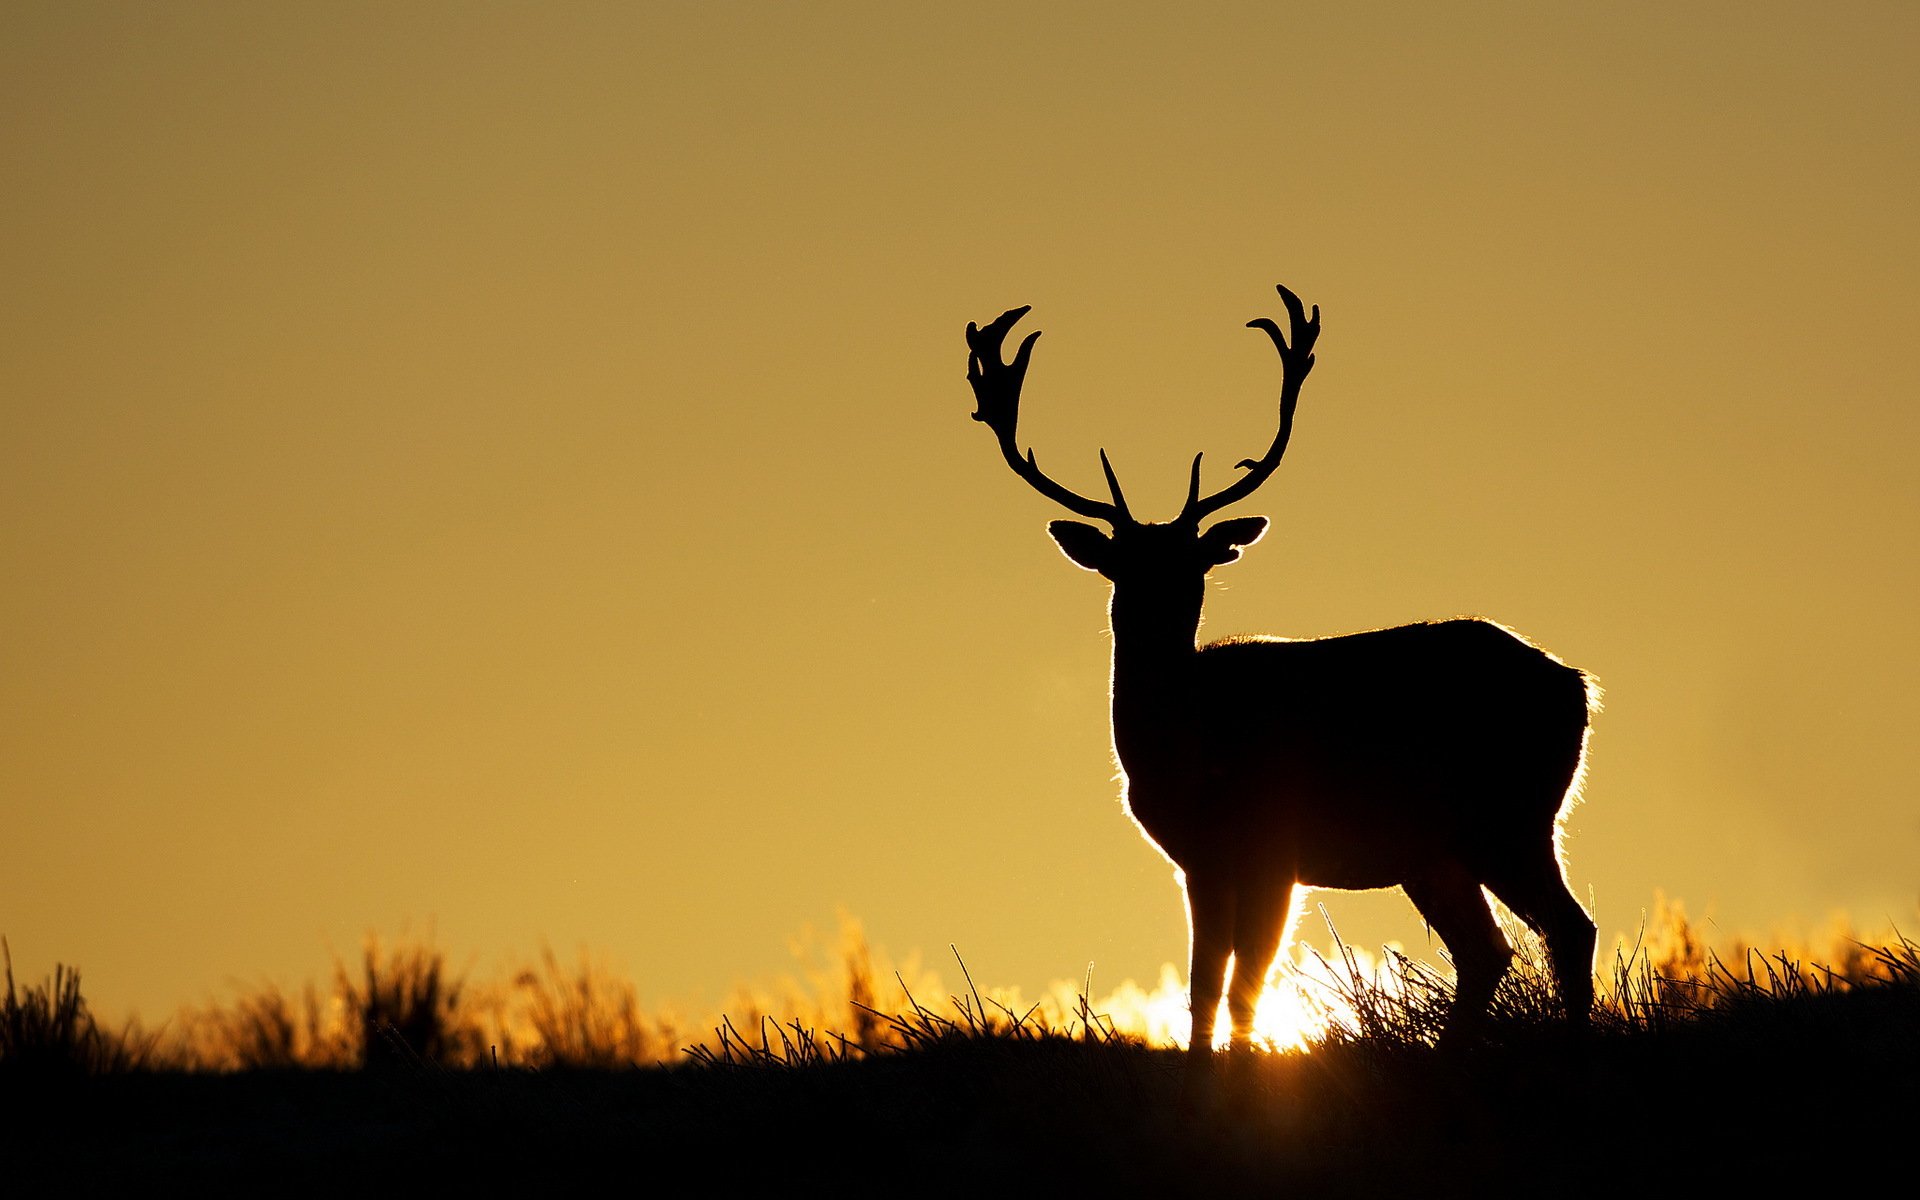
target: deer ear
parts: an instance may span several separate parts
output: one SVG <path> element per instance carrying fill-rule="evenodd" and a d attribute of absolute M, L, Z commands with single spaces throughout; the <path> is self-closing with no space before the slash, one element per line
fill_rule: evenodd
<path fill-rule="evenodd" d="M 1065 555 L 1076 564 L 1088 570 L 1104 573 L 1112 542 L 1108 535 L 1096 527 L 1076 521 L 1056 520 L 1049 523 L 1048 531 Z"/>
<path fill-rule="evenodd" d="M 1240 555 L 1240 548 L 1256 543 L 1264 534 L 1269 524 L 1267 517 L 1252 516 L 1224 520 L 1213 525 L 1199 536 L 1203 554 L 1212 565 L 1222 565 L 1236 561 Z"/>

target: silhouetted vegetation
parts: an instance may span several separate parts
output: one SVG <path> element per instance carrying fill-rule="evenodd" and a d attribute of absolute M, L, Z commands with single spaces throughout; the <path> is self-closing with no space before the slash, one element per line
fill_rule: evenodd
<path fill-rule="evenodd" d="M 1823 963 L 1794 948 L 1709 950 L 1676 910 L 1640 944 L 1615 955 L 1584 1038 L 1559 1023 L 1551 969 L 1528 937 L 1477 1044 L 1434 1050 L 1452 992 L 1441 970 L 1392 953 L 1378 967 L 1340 950 L 1316 987 L 1329 1022 L 1309 1054 L 1225 1054 L 1200 1087 L 1185 1081 L 1180 1052 L 1125 1032 L 1093 1003 L 1012 1005 L 967 983 L 957 995 L 916 996 L 902 972 L 885 981 L 861 942 L 847 944 L 838 976 L 792 1010 L 729 1016 L 684 1044 L 676 1066 L 638 1068 L 678 1036 L 671 1021 L 645 1016 L 632 986 L 584 963 L 569 971 L 550 953 L 499 988 L 454 983 L 435 950 L 367 951 L 358 978 L 336 965 L 333 993 L 263 991 L 189 1018 L 165 1048 L 131 1030 L 132 1044 L 93 1026 L 71 970 L 21 994 L 9 974 L 0 1070 L 7 1162 L 19 1178 L 41 1173 L 83 1186 L 171 1178 L 203 1184 L 396 1187 L 416 1181 L 551 1186 L 650 1175 L 668 1160 L 690 1165 L 700 1191 L 813 1180 L 856 1190 L 1026 1190 L 1051 1184 L 1098 1190 L 1318 1189 L 1318 1194 L 1563 1195 L 1789 1179 L 1846 1165 L 1909 1132 L 1920 1095 L 1920 944 L 1837 941 Z M 69 1082 L 51 1093 L 40 1082 L 53 1061 Z M 369 1029 L 396 1053 L 368 1053 Z"/>
<path fill-rule="evenodd" d="M 230 1004 L 182 1013 L 179 1036 L 160 1051 L 168 1065 L 198 1070 L 373 1069 L 422 1062 L 454 1066 L 474 1065 L 479 1058 L 481 1032 L 461 980 L 450 976 L 441 953 L 426 943 L 384 950 L 377 939 L 367 939 L 358 976 L 336 960 L 331 992 L 323 993 L 310 983 L 294 998 L 270 983 Z"/>
<path fill-rule="evenodd" d="M 119 1033 L 101 1029 L 94 1019 L 81 992 L 78 970 L 57 964 L 49 981 L 22 989 L 16 988 L 10 946 L 0 937 L 0 956 L 5 962 L 5 995 L 0 1007 L 0 1077 L 13 1082 L 25 1077 L 41 1080 L 125 1071 L 142 1065 L 152 1052 L 153 1039 L 131 1023 Z"/>

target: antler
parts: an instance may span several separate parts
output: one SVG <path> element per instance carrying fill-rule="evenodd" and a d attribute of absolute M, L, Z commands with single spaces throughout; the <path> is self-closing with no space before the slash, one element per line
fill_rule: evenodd
<path fill-rule="evenodd" d="M 1031 310 L 1029 305 L 1008 310 L 982 329 L 969 321 L 965 334 L 969 349 L 968 379 L 978 403 L 972 419 L 986 423 L 995 434 L 1004 457 L 1014 472 L 1037 491 L 1079 515 L 1118 524 L 1132 521 L 1118 482 L 1103 448 L 1099 455 L 1113 500 L 1107 503 L 1084 497 L 1052 480 L 1039 469 L 1031 449 L 1021 453 L 1016 440 L 1019 400 L 1033 345 L 1041 335 L 1039 330 L 1026 335 L 1010 364 L 1003 361 L 1003 342 L 1013 326 Z"/>
<path fill-rule="evenodd" d="M 1195 524 L 1216 511 L 1247 497 L 1264 483 L 1277 467 L 1288 445 L 1301 386 L 1315 362 L 1312 351 L 1320 331 L 1320 308 L 1314 304 L 1310 318 L 1300 298 L 1283 285 L 1276 285 L 1289 316 L 1292 338 L 1290 346 L 1273 320 L 1262 317 L 1248 322 L 1248 327 L 1265 330 L 1279 352 L 1283 368 L 1279 426 L 1273 443 L 1261 460 L 1244 459 L 1236 466 L 1249 472 L 1224 489 L 1204 499 L 1199 496 L 1201 455 L 1194 459 L 1188 498 L 1177 520 Z"/>

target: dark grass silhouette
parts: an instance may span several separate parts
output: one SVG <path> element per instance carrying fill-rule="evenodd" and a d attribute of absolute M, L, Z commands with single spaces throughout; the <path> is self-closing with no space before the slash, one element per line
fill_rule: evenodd
<path fill-rule="evenodd" d="M 1147 838 L 1177 867 L 1185 888 L 1190 928 L 1194 1065 L 1210 1064 L 1215 1012 L 1226 989 L 1234 1042 L 1249 1041 L 1260 996 L 1302 885 L 1353 890 L 1400 886 L 1451 952 L 1460 976 L 1447 1033 L 1470 1041 L 1513 955 L 1482 890 L 1493 894 L 1547 941 L 1569 1025 L 1585 1026 L 1596 927 L 1566 884 L 1558 854 L 1560 821 L 1577 796 L 1596 687 L 1589 678 L 1497 624 L 1475 618 L 1430 622 L 1324 639 L 1236 638 L 1195 646 L 1208 574 L 1261 539 L 1266 517 L 1233 517 L 1202 528 L 1211 515 L 1249 496 L 1276 471 L 1287 448 L 1302 385 L 1314 365 L 1321 315 L 1282 285 L 1292 340 L 1267 318 L 1248 322 L 1268 334 L 1284 367 L 1277 432 L 1268 451 L 1229 486 L 1203 496 L 1201 455 L 1194 458 L 1186 502 L 1170 523 L 1142 522 L 1133 515 L 1104 449 L 1099 453 L 1111 501 L 1083 497 L 1047 476 L 1017 438 L 1021 393 L 1039 332 L 1028 334 L 1008 363 L 1003 344 L 1026 306 L 966 330 L 976 420 L 990 427 L 1008 467 L 1042 496 L 1112 529 L 1057 519 L 1048 529 L 1068 558 L 1112 583 L 1112 736 L 1127 810 Z"/>
<path fill-rule="evenodd" d="M 1517 935 L 1523 952 L 1494 997 L 1484 1036 L 1470 1049 L 1434 1050 L 1452 995 L 1439 970 L 1396 956 L 1381 977 L 1348 963 L 1334 978 L 1351 1015 L 1307 1054 L 1225 1054 L 1209 1108 L 1181 1113 L 1182 1053 L 1121 1036 L 1091 1007 L 1056 1025 L 983 999 L 971 986 L 955 997 L 866 1012 L 870 1042 L 800 1021 L 733 1020 L 676 1068 L 452 1067 L 415 1054 L 386 1069 L 188 1070 L 87 1053 L 73 1069 L 45 1070 L 46 1055 L 85 1042 L 42 1023 L 45 1046 L 10 1040 L 0 1061 L 0 1142 L 10 1180 L 54 1180 L 83 1190 L 170 1182 L 224 1189 L 391 1191 L 414 1187 L 564 1187 L 606 1183 L 716 1193 L 744 1187 L 830 1185 L 854 1192 L 1017 1192 L 1050 1185 L 1124 1193 L 1309 1190 L 1318 1195 L 1672 1195 L 1682 1188 L 1845 1179 L 1905 1143 L 1920 1101 L 1920 945 L 1849 945 L 1843 967 L 1815 965 L 1784 950 L 1727 956 L 1643 949 L 1617 958 L 1595 1004 L 1590 1037 L 1573 1039 L 1556 1019 L 1550 968 L 1533 939 Z M 34 988 L 8 1008 L 39 1004 Z"/>
<path fill-rule="evenodd" d="M 324 992 L 310 983 L 294 996 L 271 984 L 238 996 L 232 1003 L 186 1012 L 174 1040 L 157 1051 L 165 1060 L 218 1070 L 335 1069 L 391 1069 L 421 1061 L 465 1065 L 479 1061 L 482 1034 L 472 1016 L 463 980 L 449 972 L 442 955 L 425 942 L 384 947 L 378 938 L 368 937 L 357 973 L 336 958 L 331 990 Z"/>
<path fill-rule="evenodd" d="M 0 999 L 0 1079 L 45 1081 L 126 1071 L 144 1065 L 153 1055 L 157 1039 L 131 1022 L 118 1032 L 100 1028 L 81 992 L 79 971 L 57 964 L 52 977 L 41 984 L 18 988 L 14 976 L 10 944 L 0 937 L 0 959 L 4 959 L 5 993 Z"/>

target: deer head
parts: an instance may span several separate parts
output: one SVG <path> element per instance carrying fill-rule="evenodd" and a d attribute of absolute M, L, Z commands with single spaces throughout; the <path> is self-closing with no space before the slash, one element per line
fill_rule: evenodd
<path fill-rule="evenodd" d="M 1103 448 L 1099 456 L 1111 498 L 1107 502 L 1076 494 L 1042 472 L 1032 451 L 1018 448 L 1017 429 L 1021 391 L 1039 330 L 1026 335 L 1009 364 L 1002 353 L 1006 337 L 1031 306 L 1010 309 L 984 327 L 968 323 L 969 379 L 978 406 L 972 417 L 992 429 L 1008 466 L 1038 492 L 1076 514 L 1108 524 L 1111 534 L 1081 521 L 1055 520 L 1048 530 L 1069 560 L 1114 582 L 1116 610 L 1132 602 L 1152 611 L 1162 621 L 1191 614 L 1188 634 L 1197 623 L 1206 575 L 1212 567 L 1236 561 L 1242 549 L 1259 540 L 1268 525 L 1266 517 L 1234 517 L 1202 528 L 1202 522 L 1212 514 L 1252 494 L 1272 475 L 1285 453 L 1302 384 L 1314 364 L 1313 349 L 1321 328 L 1318 305 L 1309 314 L 1297 295 L 1281 285 L 1277 289 L 1289 313 L 1291 343 L 1272 319 L 1256 318 L 1247 325 L 1265 331 L 1279 353 L 1284 373 L 1277 433 L 1265 456 L 1237 463 L 1244 475 L 1212 495 L 1202 496 L 1202 454 L 1193 459 L 1188 496 L 1180 512 L 1170 523 L 1141 522 L 1131 515 L 1121 485 Z"/>

